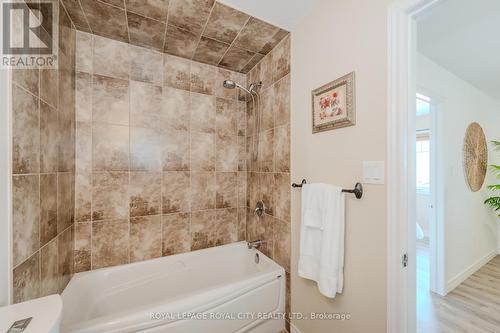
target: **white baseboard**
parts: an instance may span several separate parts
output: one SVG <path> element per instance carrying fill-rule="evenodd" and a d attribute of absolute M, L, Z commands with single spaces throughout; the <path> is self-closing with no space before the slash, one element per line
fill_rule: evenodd
<path fill-rule="evenodd" d="M 289 333 L 301 333 L 301 332 L 296 326 L 291 323 L 290 324 L 290 328 L 291 332 Z"/>
<path fill-rule="evenodd" d="M 498 254 L 500 253 L 500 247 L 497 251 L 493 250 L 493 251 L 477 261 L 468 268 L 451 279 L 446 283 L 446 293 L 450 292 L 457 287 L 469 277 L 477 271 L 488 262 Z"/>

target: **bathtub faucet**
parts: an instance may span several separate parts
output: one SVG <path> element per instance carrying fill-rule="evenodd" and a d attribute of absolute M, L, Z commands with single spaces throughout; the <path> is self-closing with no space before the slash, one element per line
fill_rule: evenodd
<path fill-rule="evenodd" d="M 260 249 L 258 248 L 266 242 L 262 240 L 254 240 L 256 241 L 251 241 L 247 242 L 248 249 Z"/>

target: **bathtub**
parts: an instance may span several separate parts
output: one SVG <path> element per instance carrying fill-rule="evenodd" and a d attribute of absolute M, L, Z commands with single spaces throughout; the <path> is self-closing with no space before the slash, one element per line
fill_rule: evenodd
<path fill-rule="evenodd" d="M 286 279 L 284 269 L 256 249 L 249 250 L 245 242 L 232 244 L 125 265 L 75 274 L 62 294 L 63 306 L 61 333 L 116 333 L 121 332 L 174 333 L 218 333 L 233 332 L 276 333 L 284 329 L 285 293 Z"/>

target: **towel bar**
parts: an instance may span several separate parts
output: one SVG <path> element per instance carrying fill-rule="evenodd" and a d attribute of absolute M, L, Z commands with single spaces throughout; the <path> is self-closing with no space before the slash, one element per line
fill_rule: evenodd
<path fill-rule="evenodd" d="M 357 199 L 361 199 L 363 195 L 363 187 L 361 183 L 356 183 L 354 189 L 343 189 L 342 192 L 347 193 L 353 193 Z M 296 188 L 300 188 L 305 184 L 307 183 L 305 179 L 304 178 L 300 184 L 294 183 L 293 182 L 292 187 Z"/>

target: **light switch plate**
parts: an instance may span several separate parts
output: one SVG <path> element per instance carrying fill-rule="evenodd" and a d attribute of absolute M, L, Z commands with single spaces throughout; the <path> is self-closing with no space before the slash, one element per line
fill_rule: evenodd
<path fill-rule="evenodd" d="M 363 183 L 368 184 L 385 184 L 385 165 L 384 161 L 363 161 Z"/>

